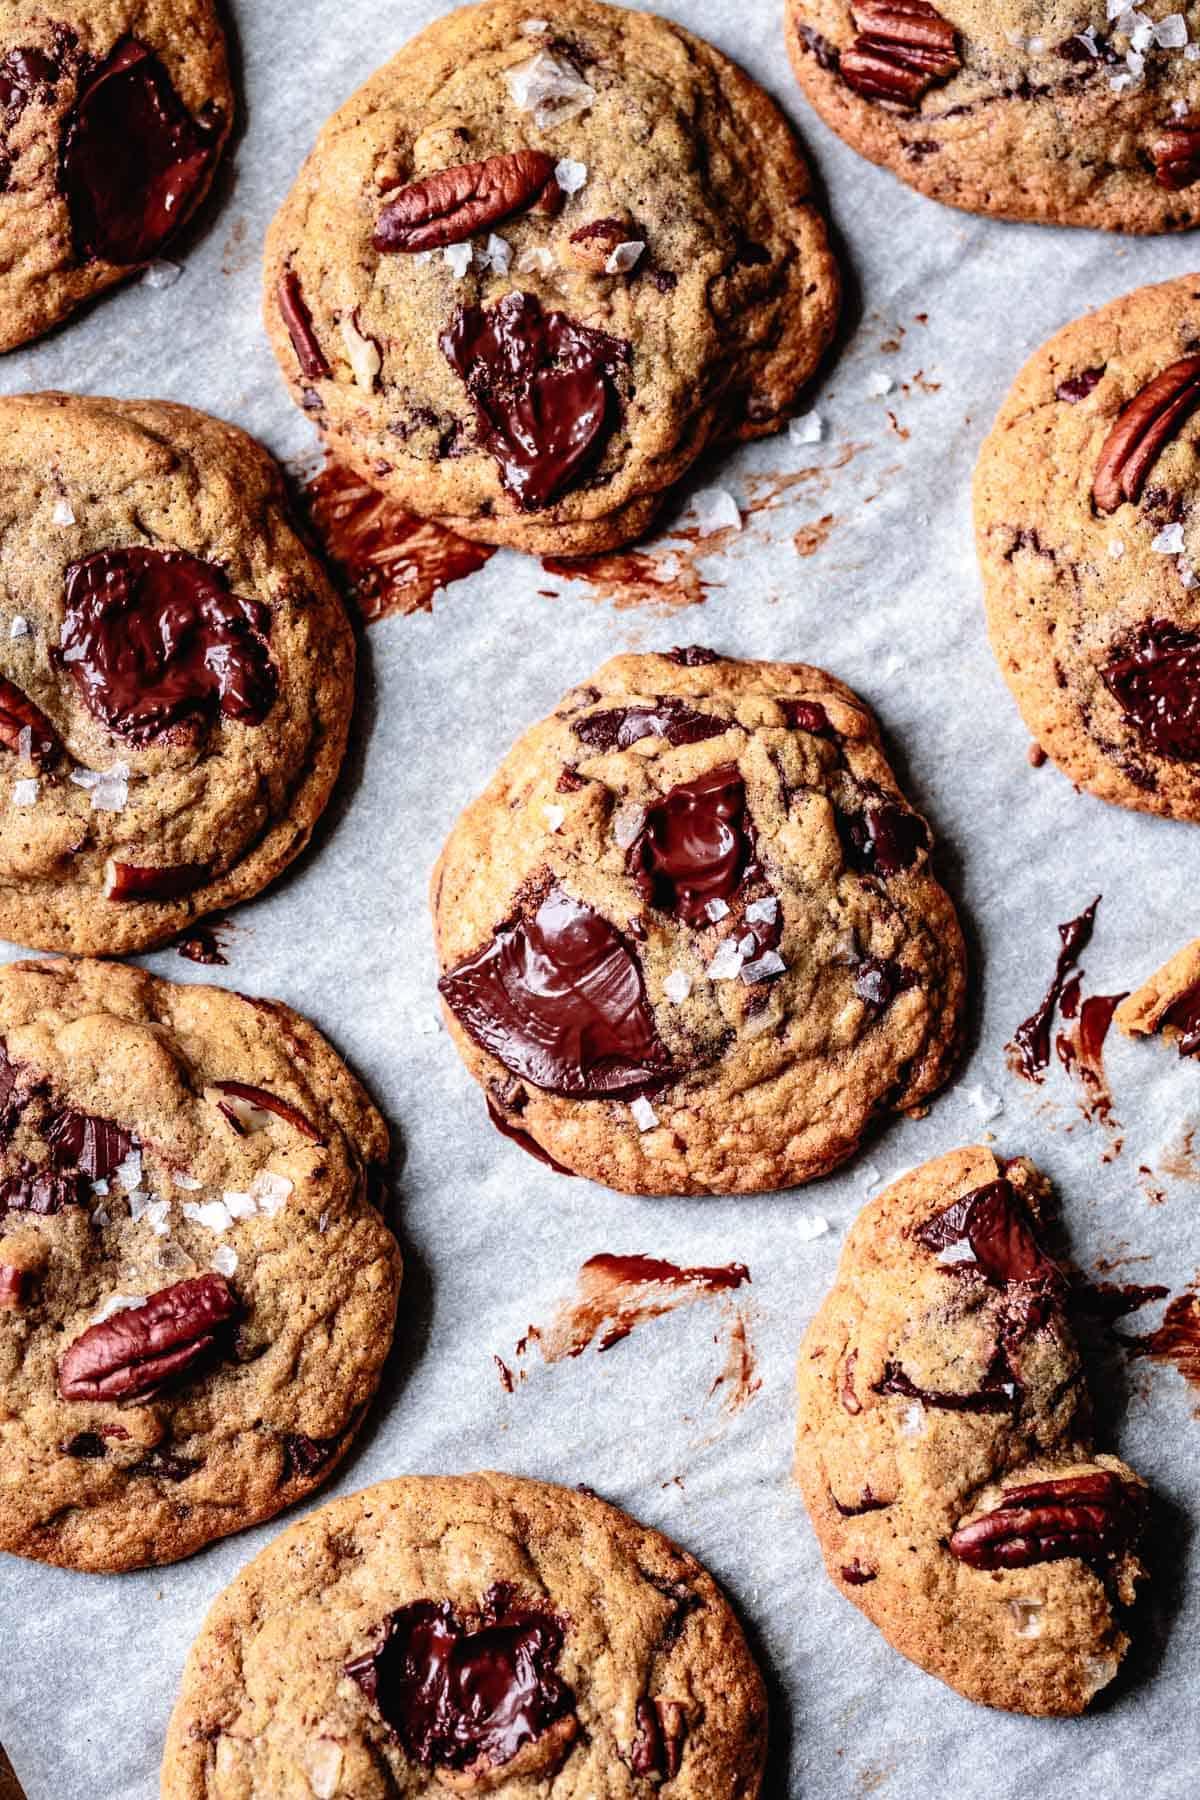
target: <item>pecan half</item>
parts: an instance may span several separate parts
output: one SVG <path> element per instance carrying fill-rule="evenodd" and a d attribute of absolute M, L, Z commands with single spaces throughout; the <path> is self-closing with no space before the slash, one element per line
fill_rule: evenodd
<path fill-rule="evenodd" d="M 70 1346 L 59 1365 L 59 1391 L 66 1400 L 112 1400 L 147 1395 L 171 1378 L 184 1373 L 214 1346 L 219 1328 L 237 1312 L 237 1300 L 223 1276 L 210 1274 L 175 1284 L 150 1296 L 143 1305 L 120 1312 L 88 1328 Z"/>
<path fill-rule="evenodd" d="M 211 1083 L 216 1091 L 248 1106 L 274 1115 L 284 1120 L 312 1142 L 321 1142 L 320 1133 L 298 1109 L 277 1096 L 255 1085 L 226 1080 Z M 237 1130 L 242 1131 L 244 1122 L 235 1113 L 231 1120 Z"/>
<path fill-rule="evenodd" d="M 1122 409 L 1105 442 L 1097 463 L 1091 492 L 1097 511 L 1107 514 L 1116 510 L 1124 501 L 1137 502 L 1147 474 L 1164 448 L 1200 402 L 1200 356 L 1188 356 L 1172 364 L 1151 381 Z"/>
<path fill-rule="evenodd" d="M 1001 1506 L 955 1531 L 950 1540 L 950 1550 L 956 1557 L 974 1567 L 987 1570 L 1026 1567 L 1036 1563 L 1072 1558 L 1093 1562 L 1117 1557 L 1133 1544 L 1140 1531 L 1145 1509 L 1144 1494 L 1109 1471 L 1094 1474 L 1040 1482 L 1004 1491 Z"/>
<path fill-rule="evenodd" d="M 185 864 L 157 867 L 122 863 L 109 858 L 105 866 L 104 894 L 107 899 L 118 902 L 170 900 L 189 892 L 206 881 L 210 871 L 210 865 Z"/>
<path fill-rule="evenodd" d="M 293 270 L 287 270 L 280 278 L 276 292 L 277 305 L 293 346 L 303 375 L 310 380 L 328 378 L 331 372 L 312 325 L 311 316 L 303 296 L 299 279 Z"/>
<path fill-rule="evenodd" d="M 562 194 L 554 177 L 554 160 L 542 151 L 525 150 L 491 157 L 483 161 L 446 168 L 403 187 L 380 213 L 373 234 L 373 246 L 382 252 L 418 252 L 460 242 L 518 211 L 536 205 L 541 211 L 552 210 Z"/>
<path fill-rule="evenodd" d="M 1169 191 L 1179 191 L 1200 180 L 1200 114 L 1190 114 L 1171 122 L 1150 148 L 1158 184 Z"/>
<path fill-rule="evenodd" d="M 911 108 L 932 85 L 948 78 L 963 65 L 955 27 L 924 0 L 859 0 L 850 10 L 859 34 L 852 47 L 841 54 L 840 69 L 846 84 L 867 98 L 893 102 Z"/>
<path fill-rule="evenodd" d="M 6 678 L 0 677 L 0 743 L 15 753 L 21 752 L 21 731 L 30 731 L 28 754 L 31 761 L 40 764 L 53 760 L 61 750 L 61 742 L 55 730 L 43 713 L 17 686 Z"/>
<path fill-rule="evenodd" d="M 635 1774 L 657 1776 L 668 1781 L 678 1773 L 682 1759 L 682 1748 L 686 1725 L 685 1708 L 680 1702 L 657 1699 L 639 1700 L 635 1712 L 637 1732 L 631 1751 L 631 1768 Z"/>

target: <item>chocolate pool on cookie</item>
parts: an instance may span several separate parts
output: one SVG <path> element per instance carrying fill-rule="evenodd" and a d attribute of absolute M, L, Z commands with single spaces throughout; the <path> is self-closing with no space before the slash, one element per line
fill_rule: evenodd
<path fill-rule="evenodd" d="M 794 70 L 809 102 L 852 147 L 927 196 L 965 210 L 1008 218 L 1144 233 L 1189 229 L 1200 217 L 1200 9 L 1166 0 L 1140 7 L 1086 0 L 1064 7 L 1059 0 L 829 0 L 784 0 L 788 46 Z"/>
<path fill-rule="evenodd" d="M 128 276 L 169 249 L 207 193 L 233 120 L 233 101 L 219 10 L 212 0 L 67 0 L 45 12 L 7 0 L 0 4 L 0 351 L 10 349 L 48 330 L 93 295 Z"/>
<path fill-rule="evenodd" d="M 873 1121 L 924 1101 L 944 1080 L 956 1051 L 965 977 L 963 943 L 952 905 L 930 871 L 931 832 L 898 791 L 870 713 L 839 681 L 807 665 L 740 662 L 695 649 L 614 659 L 522 738 L 452 831 L 434 874 L 432 898 L 447 1023 L 498 1127 L 559 1167 L 631 1192 L 690 1193 L 763 1191 L 811 1180 L 850 1156 Z"/>
<path fill-rule="evenodd" d="M 338 774 L 353 701 L 355 641 L 325 573 L 293 529 L 279 472 L 264 451 L 234 428 L 180 406 L 44 395 L 0 400 L 0 935 L 37 948 L 115 954 L 162 942 L 201 914 L 257 893 L 304 847 Z"/>
<path fill-rule="evenodd" d="M 832 1580 L 904 1655 L 970 1698 L 1002 1709 L 1033 1714 L 1077 1714 L 1112 1681 L 1129 1646 L 1129 1610 L 1144 1569 L 1138 1555 L 1150 1498 L 1135 1471 L 1093 1447 L 1088 1394 L 1070 1314 L 1077 1283 L 1046 1251 L 1042 1218 L 1049 1186 L 1024 1159 L 1005 1164 L 978 1146 L 941 1157 L 903 1176 L 861 1212 L 846 1241 L 835 1285 L 805 1336 L 800 1352 L 796 1474 Z"/>
<path fill-rule="evenodd" d="M 216 1600 L 190 1653 L 168 1735 L 161 1787 L 163 1800 L 274 1800 L 285 1793 L 356 1796 L 452 1792 L 565 1800 L 667 1793 L 679 1800 L 757 1800 L 768 1746 L 766 1693 L 733 1612 L 704 1568 L 666 1539 L 585 1491 L 488 1474 L 391 1480 L 320 1508 L 269 1544 Z"/>
<path fill-rule="evenodd" d="M 315 1029 L 286 1006 L 202 986 L 177 986 L 115 963 L 12 963 L 0 975 L 0 1350 L 6 1425 L 0 1444 L 0 1549 L 86 1571 L 169 1562 L 287 1507 L 326 1479 L 349 1447 L 377 1385 L 392 1335 L 402 1262 L 378 1206 L 377 1177 L 388 1152 L 387 1128 L 359 1085 Z"/>
<path fill-rule="evenodd" d="M 569 556 L 607 549 L 639 535 L 675 484 L 711 443 L 778 430 L 831 337 L 837 311 L 838 279 L 798 145 L 772 100 L 713 48 L 669 21 L 587 0 L 566 0 L 544 21 L 517 0 L 488 0 L 435 21 L 367 82 L 327 124 L 268 235 L 265 298 L 268 331 L 294 397 L 318 424 L 333 455 L 416 515 L 440 519 L 466 538 Z"/>

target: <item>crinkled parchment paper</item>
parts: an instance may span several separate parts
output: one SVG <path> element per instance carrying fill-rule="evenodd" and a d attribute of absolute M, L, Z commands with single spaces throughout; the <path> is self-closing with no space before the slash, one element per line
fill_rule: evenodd
<path fill-rule="evenodd" d="M 1113 1442 L 1169 1503 L 1158 1590 L 1127 1680 L 1082 1722 L 1027 1721 L 977 1709 L 902 1660 L 829 1586 L 789 1473 L 793 1364 L 801 1332 L 830 1283 L 846 1227 L 879 1181 L 991 1129 L 1003 1153 L 1030 1152 L 1058 1182 L 1078 1263 L 1131 1258 L 1113 1277 L 1185 1287 L 1200 1265 L 1200 1183 L 1157 1171 L 1200 1104 L 1200 1066 L 1112 1037 L 1107 1059 L 1124 1149 L 1083 1118 L 1061 1069 L 1040 1092 L 1010 1078 L 1001 1046 L 1046 986 L 1059 923 L 1102 892 L 1086 991 L 1126 989 L 1200 928 L 1200 830 L 1109 809 L 1026 760 L 1027 738 L 986 646 L 971 536 L 968 481 L 979 442 L 1021 360 L 1062 322 L 1140 283 L 1189 270 L 1200 241 L 1134 241 L 972 219 L 919 198 L 839 144 L 804 107 L 786 66 L 778 0 L 679 0 L 668 10 L 742 61 L 792 112 L 823 178 L 845 267 L 846 337 L 813 394 L 826 428 L 819 444 L 768 441 L 716 460 L 698 480 L 760 504 L 739 536 L 699 563 L 708 598 L 687 610 L 624 606 L 505 552 L 422 614 L 383 621 L 365 634 L 361 700 L 349 769 L 314 850 L 270 895 L 238 911 L 222 981 L 304 1009 L 361 1072 L 396 1129 L 399 1222 L 408 1260 L 394 1363 L 366 1430 L 330 1494 L 403 1472 L 497 1467 L 594 1488 L 677 1537 L 711 1567 L 735 1600 L 773 1684 L 776 1733 L 769 1796 L 842 1797 L 1174 1797 L 1196 1792 L 1199 1574 L 1191 1524 L 1200 1491 L 1198 1396 L 1171 1367 L 1115 1364 L 1101 1407 Z M 550 1173 L 494 1132 L 437 1019 L 425 883 L 445 831 L 515 736 L 611 652 L 694 641 L 734 654 L 814 660 L 852 684 L 877 710 L 912 797 L 931 817 L 972 949 L 975 1007 L 970 1053 L 956 1082 L 922 1120 L 894 1123 L 841 1174 L 798 1193 L 735 1200 L 638 1201 Z M 258 250 L 266 226 L 324 118 L 437 8 L 395 0 L 236 0 L 244 107 L 242 133 L 174 287 L 129 286 L 41 344 L 0 364 L 0 386 L 174 397 L 238 421 L 288 459 L 311 450 L 310 428 L 286 398 L 259 324 Z M 32 1800 L 151 1800 L 177 1675 L 212 1596 L 279 1527 L 270 1523 L 169 1569 L 98 1579 L 4 1559 L 0 1735 Z M 542 1366 L 534 1348 L 511 1395 L 496 1371 L 531 1322 L 546 1322 L 589 1255 L 637 1250 L 689 1264 L 748 1263 L 759 1393 L 730 1415 L 710 1388 L 725 1358 L 721 1300 L 699 1303 L 642 1327 L 609 1351 Z M 209 978 L 170 950 L 147 960 L 172 980 Z"/>

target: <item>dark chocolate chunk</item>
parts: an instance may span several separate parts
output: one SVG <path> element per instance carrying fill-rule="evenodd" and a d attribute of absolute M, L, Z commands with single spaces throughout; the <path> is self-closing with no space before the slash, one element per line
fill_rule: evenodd
<path fill-rule="evenodd" d="M 651 706 L 611 708 L 591 714 L 571 724 L 573 733 L 590 748 L 602 752 L 621 750 L 648 736 L 661 736 L 673 746 L 691 744 L 722 734 L 730 729 L 730 721 L 717 715 L 701 712 L 672 697 L 662 697 Z"/>
<path fill-rule="evenodd" d="M 72 1110 L 57 1113 L 44 1131 L 56 1166 L 61 1169 L 77 1169 L 92 1180 L 107 1179 L 133 1148 L 133 1136 L 107 1119 Z"/>
<path fill-rule="evenodd" d="M 871 957 L 863 960 L 855 969 L 854 984 L 856 994 L 873 1013 L 880 1014 L 888 1008 L 897 995 L 917 985 L 918 977 L 914 971 L 894 961 Z"/>
<path fill-rule="evenodd" d="M 1012 1283 L 1046 1283 L 1055 1287 L 1063 1285 L 1062 1273 L 1039 1244 L 1032 1216 L 1009 1182 L 1002 1177 L 963 1196 L 915 1230 L 915 1237 L 927 1250 L 937 1253 L 963 1240 L 968 1243 L 979 1269 L 988 1279 L 1003 1286 Z"/>
<path fill-rule="evenodd" d="M 1158 756 L 1175 761 L 1200 761 L 1200 634 L 1183 629 L 1166 619 L 1146 621 L 1127 641 L 1114 646 L 1108 664 L 1100 671 L 1105 684 L 1120 706 L 1126 722 L 1136 729 Z"/>
<path fill-rule="evenodd" d="M 929 842 L 929 834 L 921 818 L 879 790 L 878 798 L 873 798 L 861 814 L 840 816 L 839 828 L 848 862 L 855 869 L 887 879 L 912 866 Z"/>
<path fill-rule="evenodd" d="M 651 906 L 693 926 L 704 921 L 709 900 L 728 900 L 737 889 L 754 857 L 752 829 L 746 805 L 744 784 L 735 767 L 728 765 L 675 787 L 647 810 L 644 825 L 629 850 L 628 863 L 640 892 Z"/>

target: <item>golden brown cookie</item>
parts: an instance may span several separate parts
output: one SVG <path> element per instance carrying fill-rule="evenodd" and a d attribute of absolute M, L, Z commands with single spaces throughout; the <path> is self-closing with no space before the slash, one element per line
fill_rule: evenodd
<path fill-rule="evenodd" d="M 767 95 L 713 48 L 667 20 L 586 0 L 564 0 L 547 22 L 517 0 L 491 0 L 439 18 L 369 80 L 327 124 L 269 234 L 266 259 L 266 317 L 273 345 L 297 401 L 308 410 L 337 456 L 406 508 L 476 540 L 574 556 L 627 542 L 645 529 L 670 488 L 713 440 L 770 433 L 781 425 L 833 333 L 839 280 L 791 128 Z"/>
<path fill-rule="evenodd" d="M 874 1120 L 922 1102 L 943 1082 L 955 1056 L 965 980 L 963 943 L 951 902 L 929 869 L 930 830 L 899 793 L 871 714 L 842 683 L 807 665 L 736 661 L 696 647 L 666 654 L 616 657 L 520 740 L 453 830 L 433 876 L 433 906 L 447 1023 L 499 1126 L 565 1169 L 635 1193 L 757 1192 L 811 1180 L 846 1159 Z"/>
<path fill-rule="evenodd" d="M 1125 1035 L 1132 1038 L 1160 1035 L 1176 1045 L 1180 1055 L 1195 1056 L 1200 1050 L 1200 938 L 1184 946 L 1119 1005 L 1114 1015 L 1115 1021 Z"/>
<path fill-rule="evenodd" d="M 37 394 L 0 399 L 0 936 L 39 948 L 117 954 L 161 942 L 198 916 L 259 892 L 303 849 L 330 794 L 344 751 L 354 692 L 354 639 L 324 571 L 293 528 L 279 471 L 264 451 L 242 432 L 187 407 Z"/>
<path fill-rule="evenodd" d="M 829 125 L 856 150 L 933 199 L 977 213 L 1127 232 L 1182 230 L 1196 223 L 1200 166 L 1200 7 L 1163 0 L 1141 7 L 1107 8 L 1103 0 L 938 0 L 785 0 L 786 31 L 793 67 L 806 95 Z"/>
<path fill-rule="evenodd" d="M 47 331 L 88 299 L 158 257 L 172 242 L 206 195 L 232 122 L 233 100 L 222 28 L 215 0 L 61 0 L 50 9 L 27 0 L 0 0 L 0 352 Z"/>
<path fill-rule="evenodd" d="M 1070 324 L 1037 351 L 1018 376 L 981 451 L 975 479 L 976 532 L 992 646 L 1031 734 L 1074 783 L 1118 805 L 1190 819 L 1200 818 L 1200 531 L 1195 518 L 1200 417 L 1200 280 L 1185 277 L 1135 291 Z"/>
<path fill-rule="evenodd" d="M 264 1549 L 214 1603 L 190 1654 L 168 1736 L 160 1789 L 164 1800 L 266 1800 L 293 1793 L 375 1800 L 394 1794 L 486 1793 L 557 1800 L 647 1800 L 663 1791 L 679 1800 L 753 1800 L 760 1792 L 768 1723 L 764 1687 L 733 1613 L 709 1575 L 685 1551 L 588 1493 L 486 1472 L 461 1477 L 413 1477 L 382 1483 L 311 1513 Z"/>
<path fill-rule="evenodd" d="M 347 1451 L 376 1387 L 392 1336 L 401 1271 L 399 1250 L 378 1206 L 388 1130 L 361 1087 L 315 1029 L 286 1006 L 199 985 L 176 986 L 120 964 L 16 962 L 0 972 L 0 1395 L 0 1548 L 42 1561 L 96 1571 L 171 1561 L 279 1511 L 321 1484 Z"/>
<path fill-rule="evenodd" d="M 832 1580 L 900 1652 L 974 1701 L 1030 1714 L 1078 1714 L 1114 1677 L 1128 1646 L 1125 1614 L 1143 1571 L 1137 1552 L 1148 1498 L 1139 1477 L 1115 1457 L 1095 1453 L 1080 1358 L 1067 1313 L 1068 1279 L 1043 1248 L 1041 1220 L 1048 1186 L 1027 1161 L 1002 1164 L 983 1147 L 954 1151 L 905 1175 L 863 1209 L 847 1237 L 835 1285 L 809 1328 L 800 1352 L 796 1474 Z"/>

